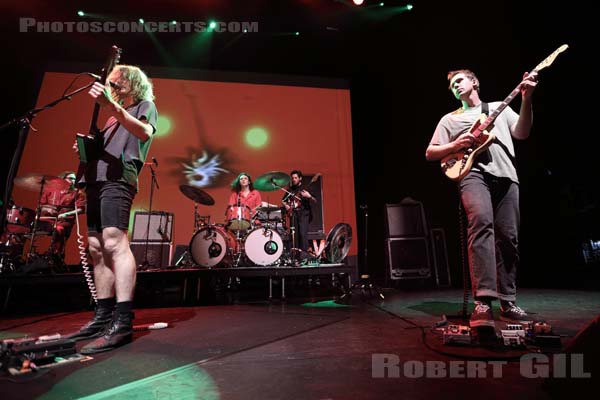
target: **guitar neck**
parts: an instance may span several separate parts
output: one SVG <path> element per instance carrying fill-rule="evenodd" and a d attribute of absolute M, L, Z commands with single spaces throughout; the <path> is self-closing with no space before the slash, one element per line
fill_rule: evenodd
<path fill-rule="evenodd" d="M 486 130 L 495 120 L 500 114 L 514 99 L 520 92 L 521 84 L 518 84 L 513 90 L 501 103 L 486 119 L 478 128 L 482 131 Z M 536 74 L 540 71 L 536 68 L 530 72 L 529 75 Z"/>

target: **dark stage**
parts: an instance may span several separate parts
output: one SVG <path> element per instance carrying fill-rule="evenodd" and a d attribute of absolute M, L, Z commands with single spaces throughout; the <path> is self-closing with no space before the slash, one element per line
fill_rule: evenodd
<path fill-rule="evenodd" d="M 347 304 L 336 304 L 331 298 L 295 299 L 285 303 L 254 300 L 236 304 L 159 308 L 137 308 L 136 324 L 168 322 L 169 328 L 135 333 L 133 343 L 91 359 L 53 367 L 29 374 L 2 377 L 0 384 L 3 399 L 42 398 L 46 399 L 99 398 L 280 399 L 363 399 L 404 398 L 416 399 L 477 397 L 482 398 L 544 399 L 576 396 L 592 383 L 589 378 L 543 380 L 544 370 L 540 368 L 538 377 L 530 377 L 534 371 L 522 356 L 537 355 L 539 364 L 550 365 L 553 355 L 561 354 L 577 332 L 588 325 L 596 315 L 600 297 L 597 292 L 538 289 L 521 289 L 520 304 L 538 319 L 544 319 L 561 338 L 562 347 L 517 349 L 450 346 L 442 344 L 441 335 L 432 330 L 442 316 L 456 313 L 461 308 L 462 292 L 454 289 L 434 290 L 413 288 L 385 289 L 385 302 L 356 293 Z M 68 332 L 77 328 L 89 318 L 91 312 L 56 312 L 3 318 L 1 338 L 29 335 L 34 336 Z M 466 377 L 474 361 L 493 361 L 502 367 L 496 372 L 488 365 L 485 376 Z M 378 376 L 377 359 L 383 355 L 393 359 L 398 367 Z M 418 370 L 428 362 L 438 364 L 438 370 Z M 572 367 L 566 370 L 574 374 L 582 371 Z M 504 323 L 497 322 L 497 329 L 504 329 Z M 591 371 L 586 363 L 583 372 Z"/>

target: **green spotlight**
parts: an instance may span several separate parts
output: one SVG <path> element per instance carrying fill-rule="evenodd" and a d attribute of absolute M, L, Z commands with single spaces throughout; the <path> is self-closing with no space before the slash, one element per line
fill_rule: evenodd
<path fill-rule="evenodd" d="M 296 33 L 295 31 L 295 35 L 298 36 L 300 35 L 300 32 L 297 31 Z"/>
<path fill-rule="evenodd" d="M 268 144 L 269 140 L 269 134 L 264 128 L 260 127 L 252 127 L 246 131 L 245 136 L 245 140 L 248 146 L 253 147 L 251 148 L 259 149 L 264 147 Z"/>
<path fill-rule="evenodd" d="M 170 132 L 172 127 L 172 123 L 170 119 L 170 118 L 163 116 L 165 115 L 160 115 L 157 120 L 157 123 L 155 136 L 158 137 L 162 137 L 167 136 Z"/>
<path fill-rule="evenodd" d="M 407 10 L 410 10 L 408 11 L 412 10 L 413 6 L 412 4 L 409 4 L 406 6 Z"/>
<path fill-rule="evenodd" d="M 143 18 L 139 18 L 138 22 L 139 20 L 139 23 L 144 24 L 144 22 L 145 22 Z"/>
<path fill-rule="evenodd" d="M 79 16 L 82 17 L 86 16 L 85 15 L 84 11 L 80 10 L 77 12 L 78 17 Z"/>
<path fill-rule="evenodd" d="M 210 21 L 209 24 L 209 29 L 212 30 L 216 28 L 217 24 L 215 21 Z"/>
<path fill-rule="evenodd" d="M 176 20 L 172 20 L 171 23 L 172 25 L 176 25 L 177 23 L 177 21 Z"/>
<path fill-rule="evenodd" d="M 382 2 L 378 4 L 380 5 L 378 6 L 382 6 L 383 7 L 384 6 L 384 2 Z"/>

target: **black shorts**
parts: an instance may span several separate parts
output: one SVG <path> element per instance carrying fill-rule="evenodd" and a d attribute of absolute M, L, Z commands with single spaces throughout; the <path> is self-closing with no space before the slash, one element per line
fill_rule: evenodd
<path fill-rule="evenodd" d="M 101 182 L 92 184 L 86 186 L 87 206 L 87 218 L 88 232 L 95 233 L 101 233 L 103 228 L 114 227 L 124 230 L 128 230 L 130 214 L 132 203 L 136 192 L 134 187 L 122 182 Z"/>

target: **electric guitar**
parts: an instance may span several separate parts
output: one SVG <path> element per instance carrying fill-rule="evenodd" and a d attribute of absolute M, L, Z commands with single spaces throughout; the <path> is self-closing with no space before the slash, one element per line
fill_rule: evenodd
<path fill-rule="evenodd" d="M 88 135 L 77 133 L 76 138 L 79 156 L 80 161 L 77 174 L 77 182 L 84 175 L 88 164 L 92 161 L 99 159 L 102 155 L 104 148 L 104 143 L 103 138 L 97 125 L 97 121 L 100 109 L 100 105 L 95 103 Z M 122 49 L 114 45 L 110 49 L 108 57 L 102 71 L 100 82 L 105 83 L 108 76 L 116 65 L 119 63 Z"/>
<path fill-rule="evenodd" d="M 304 198 L 299 194 L 303 190 L 307 190 L 310 186 L 312 184 L 317 181 L 322 174 L 318 173 L 314 175 L 310 181 L 306 186 L 307 187 L 302 187 L 299 191 L 293 194 L 288 195 L 285 201 L 290 207 L 290 212 L 294 209 L 299 208 L 301 205 L 302 198 Z"/>
<path fill-rule="evenodd" d="M 519 84 L 499 106 L 488 116 L 482 113 L 479 118 L 471 127 L 469 132 L 476 138 L 471 146 L 460 151 L 449 155 L 445 157 L 441 160 L 441 166 L 442 170 L 447 177 L 454 181 L 459 181 L 467 175 L 470 170 L 477 155 L 489 147 L 495 138 L 495 135 L 490 133 L 493 128 L 493 123 L 498 116 L 520 92 L 521 85 Z M 561 46 L 532 70 L 529 74 L 536 74 L 543 69 L 551 65 L 557 56 L 568 48 L 567 44 Z"/>

